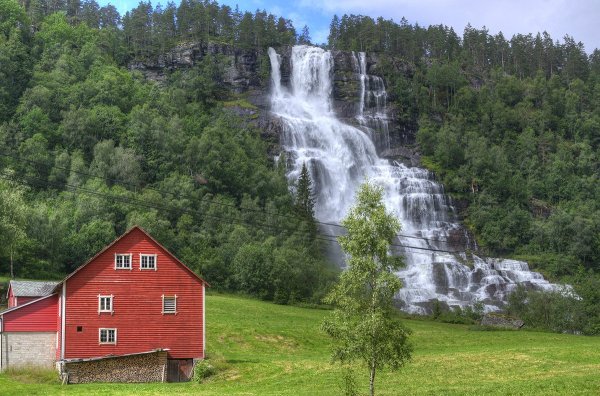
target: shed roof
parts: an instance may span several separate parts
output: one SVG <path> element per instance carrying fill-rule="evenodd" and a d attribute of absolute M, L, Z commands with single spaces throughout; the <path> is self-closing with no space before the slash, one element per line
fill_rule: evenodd
<path fill-rule="evenodd" d="M 84 358 L 80 358 L 64 359 L 60 360 L 67 363 L 72 363 L 85 362 L 101 360 L 108 359 L 119 358 L 133 356 L 163 352 L 167 352 L 171 350 L 168 348 L 159 348 L 148 351 L 125 354 L 117 355 L 112 354 L 98 357 Z"/>
<path fill-rule="evenodd" d="M 54 288 L 60 283 L 53 281 L 21 281 L 11 280 L 9 284 L 9 288 L 12 289 L 13 295 L 20 297 L 43 297 L 52 294 Z"/>

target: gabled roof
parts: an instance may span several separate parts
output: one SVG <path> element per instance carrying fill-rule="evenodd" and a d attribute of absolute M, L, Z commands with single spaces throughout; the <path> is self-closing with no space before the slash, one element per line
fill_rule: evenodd
<path fill-rule="evenodd" d="M 54 290 L 56 290 L 66 281 L 73 276 L 87 265 L 93 261 L 99 256 L 122 239 L 128 235 L 133 231 L 137 229 L 166 252 L 168 255 L 202 283 L 210 287 L 208 283 L 194 272 L 188 267 L 184 264 L 168 250 L 151 236 L 143 229 L 136 225 L 131 228 L 100 251 L 86 262 L 80 266 L 55 286 Z"/>
<path fill-rule="evenodd" d="M 24 281 L 10 280 L 9 284 L 9 288 L 12 289 L 13 295 L 20 297 L 43 297 L 51 294 L 59 282 L 53 281 Z"/>

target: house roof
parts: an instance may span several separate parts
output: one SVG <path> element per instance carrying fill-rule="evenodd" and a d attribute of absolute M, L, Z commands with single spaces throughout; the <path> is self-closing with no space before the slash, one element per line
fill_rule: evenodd
<path fill-rule="evenodd" d="M 157 241 L 143 229 L 136 225 L 131 228 L 122 235 L 109 244 L 100 251 L 86 262 L 80 266 L 55 286 L 53 290 L 58 290 L 61 285 L 66 281 L 107 250 L 133 231 L 137 229 L 166 252 L 166 253 L 178 263 L 186 270 L 195 277 L 202 283 L 210 287 L 208 283 L 183 263 L 161 244 Z"/>
<path fill-rule="evenodd" d="M 24 281 L 10 280 L 9 284 L 9 288 L 12 289 L 13 295 L 20 297 L 42 297 L 50 295 L 59 282 L 53 281 Z"/>

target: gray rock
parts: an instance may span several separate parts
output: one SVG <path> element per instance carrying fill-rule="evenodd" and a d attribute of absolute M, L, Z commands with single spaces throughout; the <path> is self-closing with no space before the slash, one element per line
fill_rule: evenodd
<path fill-rule="evenodd" d="M 514 329 L 519 329 L 523 327 L 524 323 L 522 320 L 505 315 L 488 313 L 484 316 L 481 321 L 481 326 L 489 326 L 501 328 Z"/>
<path fill-rule="evenodd" d="M 221 55 L 226 58 L 229 64 L 223 71 L 223 83 L 227 85 L 233 93 L 243 93 L 253 88 L 262 88 L 263 84 L 260 75 L 260 53 L 255 50 L 240 49 L 226 44 L 208 43 L 182 43 L 166 53 L 159 56 L 155 59 L 131 62 L 128 69 L 139 71 L 149 80 L 163 82 L 169 73 L 179 70 L 191 68 L 197 64 L 207 55 Z"/>

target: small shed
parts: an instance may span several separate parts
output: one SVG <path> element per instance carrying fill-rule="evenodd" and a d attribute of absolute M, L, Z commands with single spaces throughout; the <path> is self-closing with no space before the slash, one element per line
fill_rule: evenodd
<path fill-rule="evenodd" d="M 54 288 L 58 285 L 59 282 L 47 281 L 24 281 L 10 280 L 7 294 L 8 306 L 9 309 L 35 300 L 41 297 L 45 297 L 53 293 Z"/>
<path fill-rule="evenodd" d="M 57 325 L 58 297 L 56 293 L 33 301 L 16 306 L 0 312 L 0 372 L 10 367 L 31 366 L 53 367 L 55 361 L 57 340 Z"/>

